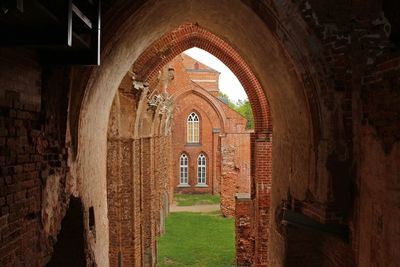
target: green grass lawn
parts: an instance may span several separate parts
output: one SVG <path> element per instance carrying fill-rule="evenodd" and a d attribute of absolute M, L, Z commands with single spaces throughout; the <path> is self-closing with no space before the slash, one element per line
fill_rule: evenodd
<path fill-rule="evenodd" d="M 191 206 L 196 205 L 215 204 L 219 204 L 220 202 L 220 197 L 219 195 L 201 194 L 175 194 L 175 199 L 177 206 Z"/>
<path fill-rule="evenodd" d="M 161 267 L 166 266 L 225 267 L 235 266 L 234 226 L 234 222 L 232 218 L 223 218 L 218 212 L 206 213 L 177 212 L 169 215 L 166 221 L 166 234 L 158 239 L 158 262 L 157 266 Z"/>

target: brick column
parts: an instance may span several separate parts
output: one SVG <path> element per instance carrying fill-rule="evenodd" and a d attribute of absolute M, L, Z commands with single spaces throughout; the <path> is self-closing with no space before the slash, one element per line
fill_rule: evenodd
<path fill-rule="evenodd" d="M 154 204 L 153 195 L 155 194 L 154 189 L 154 174 L 153 149 L 152 138 L 143 138 L 141 147 L 142 147 L 141 155 L 142 159 L 141 171 L 142 193 L 142 229 L 143 237 L 142 235 L 143 245 L 143 266 L 154 266 L 155 262 L 155 233 L 154 210 Z"/>
<path fill-rule="evenodd" d="M 269 217 L 270 198 L 272 179 L 272 149 L 271 134 L 267 133 L 258 133 L 256 137 L 254 145 L 255 172 L 255 187 L 254 185 L 255 193 L 255 229 L 257 237 L 255 241 L 255 266 L 267 266 L 268 254 Z"/>
<path fill-rule="evenodd" d="M 133 184 L 133 177 L 134 167 L 131 163 L 133 159 L 133 140 L 127 139 L 115 139 L 113 140 L 108 140 L 107 167 L 108 214 L 110 223 L 110 252 L 110 266 L 129 265 L 133 265 L 135 260 L 134 241 L 134 237 L 135 233 L 133 224 L 131 223 L 134 215 L 132 192 L 134 187 Z"/>
<path fill-rule="evenodd" d="M 219 144 L 219 138 L 220 130 L 218 129 L 213 129 L 212 142 L 212 150 L 213 154 L 212 155 L 212 176 L 213 174 L 212 181 L 212 193 L 216 195 L 220 193 L 220 180 L 217 163 L 220 159 L 218 154 Z"/>
<path fill-rule="evenodd" d="M 133 217 L 133 201 L 132 197 L 133 185 L 133 167 L 131 163 L 132 159 L 132 139 L 122 140 L 121 143 L 122 148 L 121 149 L 121 184 L 119 192 L 120 196 L 120 211 L 121 209 L 120 218 L 121 240 L 122 266 L 126 266 L 133 265 L 134 261 L 134 250 L 132 249 L 134 245 L 134 231 L 133 226 L 131 222 Z"/>
<path fill-rule="evenodd" d="M 237 266 L 252 266 L 254 259 L 254 241 L 252 220 L 253 212 L 253 202 L 251 198 L 249 193 L 237 193 L 235 200 L 235 226 L 236 248 L 236 262 Z"/>
<path fill-rule="evenodd" d="M 108 140 L 107 145 L 107 188 L 109 227 L 109 259 L 111 267 L 118 266 L 119 249 L 120 237 L 121 233 L 119 225 L 119 202 L 120 166 L 120 145 L 118 140 Z"/>
<path fill-rule="evenodd" d="M 141 199 L 142 195 L 141 168 L 140 169 L 141 163 L 141 150 L 140 139 L 136 139 L 133 143 L 133 150 L 132 164 L 134 172 L 133 173 L 133 216 L 132 221 L 134 233 L 134 246 L 133 248 L 135 257 L 135 261 L 133 266 L 141 266 L 143 261 L 142 246 L 143 245 L 142 241 L 142 228 L 141 230 L 142 224 L 141 220 L 142 212 L 142 203 Z"/>

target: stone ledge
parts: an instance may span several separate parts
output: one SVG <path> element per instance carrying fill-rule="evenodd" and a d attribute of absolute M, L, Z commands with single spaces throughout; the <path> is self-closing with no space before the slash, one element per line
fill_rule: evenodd
<path fill-rule="evenodd" d="M 244 201 L 245 200 L 251 200 L 251 196 L 250 193 L 236 193 L 235 197 L 236 199 Z"/>

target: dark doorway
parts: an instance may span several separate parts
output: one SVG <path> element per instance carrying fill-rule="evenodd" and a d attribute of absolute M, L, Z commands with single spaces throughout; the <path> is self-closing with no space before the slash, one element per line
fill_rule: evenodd
<path fill-rule="evenodd" d="M 54 252 L 50 262 L 45 266 L 50 267 L 70 266 L 79 267 L 86 267 L 86 260 L 84 250 L 84 238 L 83 215 L 83 209 L 81 199 L 72 197 L 70 201 L 69 207 L 65 216 L 62 222 L 62 227 L 60 233 L 58 234 L 57 241 L 54 248 Z"/>

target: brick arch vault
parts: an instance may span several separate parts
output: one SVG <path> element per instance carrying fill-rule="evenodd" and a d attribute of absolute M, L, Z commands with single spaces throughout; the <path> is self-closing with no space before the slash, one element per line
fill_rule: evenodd
<path fill-rule="evenodd" d="M 254 133 L 251 137 L 251 163 L 252 191 L 253 199 L 261 200 L 254 203 L 257 211 L 253 219 L 253 223 L 257 230 L 263 238 L 257 238 L 255 246 L 249 246 L 242 249 L 238 248 L 252 237 L 248 236 L 240 236 L 241 229 L 237 228 L 237 242 L 238 240 L 237 253 L 238 261 L 242 264 L 254 261 L 253 257 L 244 256 L 251 250 L 257 249 L 260 254 L 266 254 L 267 248 L 267 241 L 268 217 L 270 201 L 270 192 L 272 176 L 272 125 L 270 109 L 265 93 L 254 73 L 234 48 L 229 44 L 211 32 L 194 23 L 186 23 L 164 35 L 144 51 L 135 62 L 131 68 L 134 73 L 137 80 L 148 82 L 151 86 L 159 74 L 160 70 L 170 61 L 175 57 L 186 50 L 193 47 L 197 47 L 207 51 L 217 57 L 229 67 L 236 76 L 243 86 L 247 94 L 252 107 L 255 125 Z M 238 211 L 236 220 L 240 220 L 251 214 L 242 214 Z M 265 187 L 267 190 L 255 190 L 260 186 Z M 262 261 L 257 256 L 255 260 Z"/>
<path fill-rule="evenodd" d="M 124 76 L 133 64 L 138 79 L 151 80 L 162 66 L 185 49 L 196 46 L 210 52 L 220 58 L 236 75 L 245 87 L 253 108 L 256 119 L 256 134 L 252 137 L 253 160 L 252 207 L 254 215 L 251 229 L 254 239 L 254 266 L 283 266 L 292 255 L 294 259 L 298 258 L 291 244 L 307 242 L 309 237 L 318 245 L 324 237 L 303 234 L 300 230 L 294 232 L 282 224 L 283 207 L 288 208 L 294 207 L 313 219 L 323 222 L 331 215 L 328 209 L 334 207 L 334 197 L 330 192 L 331 179 L 325 165 L 330 151 L 335 150 L 342 133 L 331 134 L 331 126 L 339 125 L 337 115 L 325 111 L 326 107 L 334 105 L 324 90 L 331 85 L 326 79 L 326 69 L 318 67 L 324 64 L 319 44 L 309 42 L 315 38 L 292 1 L 271 1 L 264 6 L 252 5 L 246 1 L 232 0 L 213 1 L 181 0 L 178 5 L 167 1 L 122 1 L 108 6 L 108 11 L 104 14 L 101 58 L 102 64 L 98 67 L 85 68 L 73 67 L 71 71 L 71 90 L 69 112 L 69 130 L 73 157 L 70 162 L 71 174 L 78 177 L 80 195 L 85 207 L 94 206 L 96 226 L 96 240 L 88 239 L 88 246 L 99 266 L 108 266 L 111 241 L 109 235 L 109 217 L 107 213 L 107 184 L 106 180 L 107 126 L 113 99 Z M 301 250 L 305 260 L 310 254 L 317 258 L 320 253 L 311 245 Z M 297 199 L 308 205 L 296 206 Z M 273 149 L 272 167 L 269 156 Z M 341 146 L 339 152 L 347 150 Z M 272 188 L 270 173 L 272 169 Z"/>
<path fill-rule="evenodd" d="M 142 54 L 135 62 L 132 69 L 135 74 L 137 79 L 151 83 L 152 80 L 156 78 L 161 68 L 175 57 L 186 50 L 193 47 L 198 47 L 212 54 L 217 57 L 229 67 L 239 80 L 243 86 L 249 98 L 253 111 L 255 123 L 255 133 L 265 132 L 272 133 L 272 123 L 269 105 L 261 85 L 253 72 L 233 47 L 219 37 L 196 24 L 191 23 L 187 23 L 166 34 L 148 48 Z"/>

